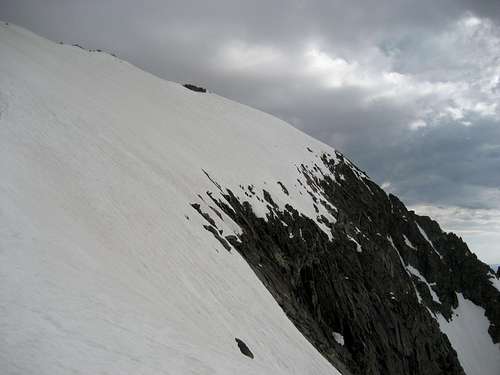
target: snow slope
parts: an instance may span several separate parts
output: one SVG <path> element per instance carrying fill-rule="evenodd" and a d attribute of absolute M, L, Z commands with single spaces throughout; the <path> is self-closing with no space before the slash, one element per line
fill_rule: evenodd
<path fill-rule="evenodd" d="M 448 322 L 442 315 L 438 314 L 438 322 L 442 331 L 447 335 L 450 342 L 457 353 L 459 360 L 467 375 L 479 374 L 484 375 L 498 375 L 500 367 L 500 344 L 494 344 L 491 337 L 488 333 L 489 321 L 485 316 L 484 309 L 476 305 L 464 297 L 459 292 L 458 297 L 459 305 L 453 312 L 452 320 Z"/>
<path fill-rule="evenodd" d="M 334 150 L 267 114 L 217 96 L 190 91 L 176 83 L 164 81 L 110 55 L 52 43 L 16 26 L 0 23 L 0 374 L 193 374 L 339 374 L 298 331 L 237 251 L 228 252 L 213 234 L 204 229 L 205 220 L 191 205 L 199 203 L 201 212 L 209 212 L 224 236 L 241 232 L 239 227 L 225 213 L 213 214 L 207 190 L 220 199 L 219 184 L 251 203 L 253 210 L 263 218 L 268 211 L 263 194 L 264 188 L 281 209 L 288 203 L 312 219 L 331 236 L 329 229 L 317 217 L 324 216 L 332 223 L 337 219 L 322 204 L 315 207 L 311 195 L 321 198 L 321 191 L 310 190 L 298 170 L 304 166 L 313 174 L 334 177 L 319 157 L 326 152 L 335 160 Z M 482 362 L 483 374 L 494 374 L 500 366 L 492 354 L 497 347 L 483 335 L 487 323 L 479 310 L 461 300 L 457 316 L 450 323 L 439 321 L 469 375 L 475 374 L 474 366 Z M 242 339 L 253 353 L 254 360 L 242 355 L 234 338 Z M 462 337 L 473 336 L 472 351 Z M 332 332 L 338 343 L 344 343 L 341 334 Z M 355 169 L 356 179 L 365 176 Z M 434 247 L 422 229 L 422 236 Z M 364 251 L 355 238 L 358 251 Z"/>
<path fill-rule="evenodd" d="M 338 374 L 292 324 L 237 251 L 228 252 L 203 226 L 203 219 L 189 204 L 205 202 L 197 195 L 216 188 L 206 174 L 236 191 L 240 184 L 254 184 L 258 192 L 265 186 L 280 206 L 291 200 L 296 208 L 307 215 L 315 212 L 309 197 L 298 188 L 285 195 L 276 181 L 292 186 L 297 184 L 296 164 L 314 162 L 321 151 L 333 150 L 273 117 L 212 94 L 194 93 L 175 83 L 163 81 L 109 55 L 52 43 L 20 28 L 2 23 L 0 30 L 0 252 L 0 368 L 2 374 L 196 374 Z M 254 354 L 254 360 L 241 355 L 234 338 L 242 339 Z M 225 234 L 237 233 L 239 228 L 226 217 L 221 219 Z M 265 205 L 254 197 L 255 208 L 265 213 Z"/>

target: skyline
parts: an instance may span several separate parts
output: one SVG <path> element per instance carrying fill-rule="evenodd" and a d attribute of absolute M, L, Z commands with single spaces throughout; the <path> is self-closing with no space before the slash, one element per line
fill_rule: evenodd
<path fill-rule="evenodd" d="M 497 104 L 500 98 L 500 4 L 490 1 L 444 1 L 437 5 L 429 1 L 416 3 L 388 1 L 380 2 L 367 1 L 362 9 L 347 2 L 265 2 L 239 3 L 222 1 L 206 4 L 148 1 L 139 9 L 133 1 L 39 2 L 22 0 L 18 1 L 0 1 L 0 13 L 4 21 L 12 22 L 54 40 L 70 44 L 77 43 L 87 48 L 105 50 L 167 80 L 201 85 L 216 93 L 271 113 L 344 153 L 387 191 L 396 194 L 411 208 L 438 221 L 445 230 L 456 232 L 484 262 L 500 264 L 500 189 L 500 109 Z"/>

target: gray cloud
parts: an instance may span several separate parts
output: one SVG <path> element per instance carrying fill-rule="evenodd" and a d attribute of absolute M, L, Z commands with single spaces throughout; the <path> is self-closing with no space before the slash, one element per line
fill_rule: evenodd
<path fill-rule="evenodd" d="M 53 39 L 110 51 L 157 75 L 174 81 L 199 83 L 220 94 L 275 114 L 297 127 L 346 153 L 376 180 L 421 212 L 434 214 L 449 229 L 457 230 L 485 261 L 500 263 L 498 224 L 500 208 L 500 47 L 500 3 L 496 1 L 464 0 L 423 1 L 367 0 L 361 5 L 345 1 L 240 1 L 222 0 L 207 2 L 193 1 L 146 1 L 139 4 L 133 0 L 87 1 L 51 0 L 0 0 L 0 17 Z"/>

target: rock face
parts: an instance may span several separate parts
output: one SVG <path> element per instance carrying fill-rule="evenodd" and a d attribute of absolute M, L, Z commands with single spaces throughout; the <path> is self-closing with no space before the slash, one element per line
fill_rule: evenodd
<path fill-rule="evenodd" d="M 489 267 L 478 260 L 455 234 L 443 232 L 437 223 L 408 210 L 396 196 L 388 195 L 340 154 L 334 156 L 327 154 L 318 155 L 318 162 L 328 167 L 331 176 L 321 174 L 317 165 L 297 167 L 299 182 L 304 181 L 316 207 L 323 206 L 336 220 L 330 220 L 319 214 L 316 221 L 300 213 L 290 204 L 281 211 L 267 190 L 261 192 L 269 210 L 266 218 L 256 216 L 250 203 L 214 182 L 214 186 L 225 199 L 211 199 L 218 209 L 231 217 L 243 230 L 240 236 L 226 236 L 227 241 L 244 257 L 296 326 L 331 363 L 345 374 L 423 374 L 465 374 L 447 337 L 441 331 L 433 314 L 441 314 L 447 319 L 451 318 L 453 308 L 457 306 L 457 291 L 484 309 L 490 323 L 489 332 L 494 342 L 500 341 L 500 293 L 491 285 Z M 247 196 L 258 194 L 252 186 L 242 188 Z M 319 227 L 317 220 L 331 229 L 331 237 Z M 287 196 L 288 187 L 277 181 Z M 336 339 L 338 332 L 343 336 L 343 343 Z"/>

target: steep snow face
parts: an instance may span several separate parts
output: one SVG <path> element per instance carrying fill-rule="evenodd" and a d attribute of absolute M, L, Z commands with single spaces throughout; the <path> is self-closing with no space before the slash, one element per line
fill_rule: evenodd
<path fill-rule="evenodd" d="M 476 305 L 464 297 L 459 292 L 458 297 L 459 306 L 453 312 L 452 320 L 448 322 L 442 315 L 438 314 L 438 321 L 441 329 L 447 336 L 458 355 L 459 360 L 466 374 L 471 375 L 477 374 L 486 375 L 497 375 L 500 368 L 500 344 L 494 344 L 488 332 L 489 322 L 484 313 L 484 309 Z"/>
<path fill-rule="evenodd" d="M 297 166 L 318 164 L 318 173 L 328 172 L 319 162 L 318 154 L 334 151 L 275 118 L 212 94 L 194 93 L 175 83 L 163 81 L 107 54 L 87 52 L 76 47 L 57 45 L 17 27 L 0 25 L 0 248 L 0 361 L 2 374 L 132 373 L 155 374 L 332 374 L 338 373 L 295 328 L 237 251 L 228 252 L 203 225 L 203 219 L 189 204 L 200 200 L 197 195 L 213 188 L 218 181 L 235 191 L 250 183 L 260 192 L 266 188 L 281 207 L 291 200 L 300 212 L 316 218 L 315 208 L 309 196 L 297 181 Z M 225 215 L 217 219 L 225 235 L 239 232 L 239 227 Z M 253 353 L 254 359 L 242 355 L 235 339 L 241 339 Z M 265 216 L 265 205 L 257 193 L 252 206 Z M 276 181 L 295 188 L 286 195 Z"/>

